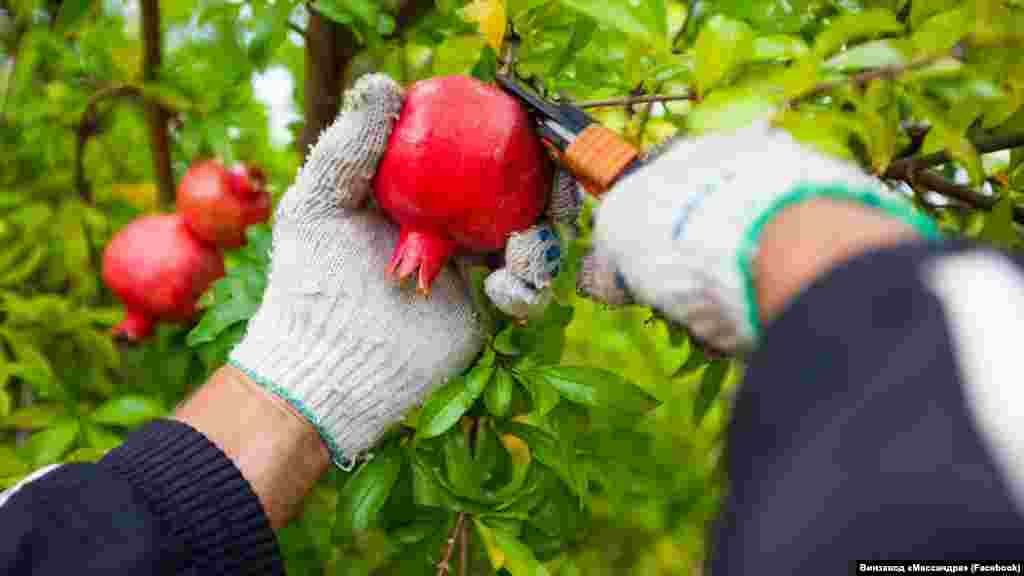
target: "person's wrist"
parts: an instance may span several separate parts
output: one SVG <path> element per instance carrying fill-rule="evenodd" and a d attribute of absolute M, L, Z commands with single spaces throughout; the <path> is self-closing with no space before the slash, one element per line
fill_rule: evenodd
<path fill-rule="evenodd" d="M 784 208 L 767 221 L 759 237 L 758 250 L 752 264 L 758 311 L 761 322 L 765 324 L 775 318 L 816 279 L 826 274 L 850 259 L 874 249 L 879 249 L 922 238 L 924 233 L 918 228 L 884 211 L 851 201 L 827 198 L 814 198 Z"/>
<path fill-rule="evenodd" d="M 224 366 L 212 375 L 206 384 L 179 406 L 173 417 L 200 431 L 234 462 L 257 495 L 274 529 L 282 527 L 299 512 L 303 499 L 317 479 L 325 472 L 330 461 L 330 456 L 316 429 L 289 404 L 250 380 L 244 373 L 231 366 Z"/>

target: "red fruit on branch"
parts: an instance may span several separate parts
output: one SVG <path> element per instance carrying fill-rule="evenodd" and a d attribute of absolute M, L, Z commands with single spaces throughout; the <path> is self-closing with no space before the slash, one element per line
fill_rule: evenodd
<path fill-rule="evenodd" d="M 223 256 L 218 250 L 196 238 L 186 225 L 183 216 L 176 214 L 142 216 L 131 222 L 116 234 L 104 252 L 103 265 L 103 280 L 124 304 L 126 309 L 126 319 L 113 328 L 114 335 L 132 341 L 140 340 L 151 334 L 156 321 L 187 322 L 195 317 L 197 299 L 211 284 L 225 273 Z"/>
<path fill-rule="evenodd" d="M 269 220 L 271 199 L 265 188 L 265 178 L 258 168 L 238 164 L 229 171 L 218 161 L 210 159 L 194 163 L 182 179 L 177 190 L 176 203 L 177 211 L 183 215 L 190 229 L 199 239 L 223 249 L 234 249 L 243 246 L 246 241 L 245 230 L 250 225 Z"/>
<path fill-rule="evenodd" d="M 512 232 L 524 230 L 534 223 L 543 209 L 550 176 L 550 163 L 523 107 L 512 97 L 495 87 L 466 76 L 448 76 L 421 81 L 411 85 L 375 179 L 375 194 L 379 205 L 401 226 L 400 239 L 387 273 L 402 279 L 418 271 L 418 289 L 428 293 L 431 284 L 455 249 L 486 253 L 501 249 Z"/>

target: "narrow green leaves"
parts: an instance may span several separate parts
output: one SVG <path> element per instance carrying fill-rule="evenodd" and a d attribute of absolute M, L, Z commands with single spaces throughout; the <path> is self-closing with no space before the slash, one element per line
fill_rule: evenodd
<path fill-rule="evenodd" d="M 861 70 L 886 66 L 899 66 L 908 63 L 908 58 L 895 40 L 879 40 L 860 45 L 842 52 L 825 62 L 825 68 L 843 71 Z"/>
<path fill-rule="evenodd" d="M 750 60 L 754 53 L 754 33 L 751 27 L 744 22 L 731 19 L 722 15 L 715 15 L 706 21 L 696 39 L 696 66 L 695 77 L 698 93 L 702 95 L 724 80 L 740 66 Z"/>
<path fill-rule="evenodd" d="M 719 359 L 714 361 L 705 368 L 702 375 L 697 397 L 694 402 L 693 415 L 695 425 L 699 425 L 719 395 L 729 371 L 730 363 L 729 359 Z"/>
<path fill-rule="evenodd" d="M 354 532 L 370 529 L 377 524 L 379 514 L 391 493 L 402 469 L 401 453 L 397 450 L 386 450 L 377 454 L 368 462 L 359 468 L 344 484 L 339 491 L 334 532 L 334 543 L 348 542 Z"/>
<path fill-rule="evenodd" d="M 777 35 L 757 37 L 753 43 L 751 58 L 755 61 L 786 61 L 799 58 L 810 52 L 807 45 L 799 36 Z"/>
<path fill-rule="evenodd" d="M 562 397 L 571 402 L 592 407 L 610 409 L 625 416 L 638 416 L 652 409 L 657 403 L 655 398 L 628 380 L 612 372 L 596 368 L 579 366 L 547 366 L 526 371 L 527 376 L 540 378 L 559 392 Z"/>
<path fill-rule="evenodd" d="M 114 398 L 99 406 L 90 416 L 91 420 L 98 423 L 127 427 L 134 427 L 162 416 L 167 412 L 158 399 L 140 395 L 126 395 Z"/>
<path fill-rule="evenodd" d="M 665 27 L 666 18 L 664 1 L 658 0 L 650 0 L 632 5 L 626 2 L 610 2 L 599 0 L 559 0 L 563 4 L 588 16 L 604 26 L 626 33 L 662 50 L 667 50 L 669 44 Z"/>
<path fill-rule="evenodd" d="M 492 531 L 494 539 L 495 546 L 504 553 L 504 567 L 513 576 L 548 576 L 549 573 L 536 557 L 531 549 L 524 544 L 514 535 L 500 528 L 496 528 Z"/>
<path fill-rule="evenodd" d="M 35 467 L 41 466 L 59 461 L 64 454 L 72 447 L 78 436 L 80 428 L 78 421 L 68 418 L 57 423 L 46 429 L 32 435 L 20 449 L 23 459 Z"/>
<path fill-rule="evenodd" d="M 485 405 L 490 413 L 495 416 L 502 417 L 507 415 L 511 405 L 514 389 L 516 384 L 512 375 L 507 369 L 499 368 L 495 372 L 491 383 L 486 389 L 483 397 Z"/>
<path fill-rule="evenodd" d="M 904 27 L 891 11 L 881 8 L 877 8 L 859 13 L 842 15 L 838 18 L 816 38 L 814 46 L 814 53 L 821 57 L 826 57 L 834 53 L 855 40 L 878 37 L 884 35 L 902 32 Z"/>
<path fill-rule="evenodd" d="M 553 61 L 549 69 L 548 74 L 553 77 L 558 75 L 572 60 L 577 53 L 589 44 L 597 27 L 596 21 L 589 17 L 581 14 L 575 22 L 570 40 L 558 58 Z"/>
<path fill-rule="evenodd" d="M 492 527 L 474 516 L 475 526 L 493 567 L 496 571 L 505 568 L 512 576 L 548 576 L 549 572 L 537 559 L 533 552 L 505 527 L 501 526 Z"/>
<path fill-rule="evenodd" d="M 447 384 L 432 394 L 424 404 L 417 427 L 417 438 L 431 438 L 442 434 L 452 427 L 482 394 L 494 371 L 493 358 L 493 351 L 490 351 L 490 361 L 483 360 L 463 377 L 454 378 Z"/>

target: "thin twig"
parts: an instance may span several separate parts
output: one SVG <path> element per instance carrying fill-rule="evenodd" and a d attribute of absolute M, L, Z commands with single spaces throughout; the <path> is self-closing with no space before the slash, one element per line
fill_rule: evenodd
<path fill-rule="evenodd" d="M 580 108 L 605 107 L 630 106 L 641 103 L 653 103 L 692 100 L 697 99 L 695 94 L 690 93 L 688 94 L 664 95 L 642 95 L 608 99 L 578 102 L 574 102 L 573 105 Z"/>
<path fill-rule="evenodd" d="M 978 139 L 972 143 L 979 154 L 984 154 L 1024 146 L 1024 133 L 1018 134 L 1007 134 Z M 902 158 L 893 162 L 885 173 L 902 174 L 909 168 L 908 164 L 912 164 L 917 168 L 931 167 L 947 163 L 952 160 L 946 152 L 939 152 L 916 158 Z M 900 176 L 892 176 L 897 178 Z"/>
<path fill-rule="evenodd" d="M 468 524 L 463 523 L 459 539 L 460 544 L 459 576 L 468 576 L 468 543 L 469 537 Z"/>
<path fill-rule="evenodd" d="M 904 163 L 893 163 L 883 176 L 884 178 L 901 180 L 907 182 L 915 191 L 919 189 L 928 190 L 958 201 L 974 209 L 986 211 L 991 211 L 1000 200 L 999 196 L 990 196 L 982 194 L 970 187 L 952 182 L 935 172 L 925 169 L 924 165 L 911 162 Z M 1014 220 L 1024 225 L 1024 207 L 1014 206 L 1013 210 Z"/>
<path fill-rule="evenodd" d="M 287 23 L 287 27 L 292 31 L 304 37 L 306 32 L 304 28 L 303 28 L 293 21 L 289 20 Z"/>
<path fill-rule="evenodd" d="M 444 556 L 437 566 L 438 567 L 437 576 L 449 576 L 450 572 L 450 561 L 453 555 L 455 545 L 461 534 L 466 514 L 465 512 L 460 512 L 457 517 L 456 524 L 449 533 L 446 543 Z"/>

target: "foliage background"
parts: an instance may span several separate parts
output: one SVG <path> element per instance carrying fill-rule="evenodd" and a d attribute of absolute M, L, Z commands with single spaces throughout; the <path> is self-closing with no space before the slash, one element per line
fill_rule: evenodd
<path fill-rule="evenodd" d="M 263 288 L 269 227 L 252 229 L 249 247 L 228 255 L 229 275 L 206 295 L 209 310 L 197 327 L 163 327 L 152 343 L 133 349 L 118 347 L 107 334 L 123 312 L 98 278 L 101 251 L 114 232 L 140 213 L 170 208 L 173 185 L 194 158 L 205 155 L 259 162 L 267 171 L 277 198 L 292 179 L 304 148 L 334 115 L 344 86 L 366 71 L 384 71 L 405 83 L 435 75 L 470 72 L 485 78 L 505 65 L 546 92 L 574 101 L 617 100 L 590 112 L 645 149 L 676 134 L 697 134 L 769 118 L 812 146 L 858 162 L 907 194 L 948 231 L 1017 250 L 1024 170 L 1024 7 L 1019 0 L 600 0 L 321 0 L 309 4 L 288 0 L 140 0 L 0 0 L 0 486 L 11 485 L 34 468 L 53 462 L 96 460 L 139 424 L 164 414 L 221 362 L 257 306 Z M 440 392 L 383 442 L 370 464 L 350 474 L 332 470 L 317 487 L 301 520 L 280 533 L 291 574 L 435 574 L 450 536 L 469 542 L 465 563 L 453 548 L 452 573 L 571 574 L 698 574 L 725 484 L 722 457 L 728 398 L 743 374 L 739 360 L 711 358 L 639 305 L 613 311 L 574 296 L 571 268 L 559 278 L 557 305 L 524 329 L 496 316 L 499 338 L 459 386 Z M 252 78 L 269 70 L 286 70 L 295 80 L 294 101 L 303 116 L 291 126 L 291 144 L 272 139 L 266 107 L 253 94 Z M 585 234 L 566 249 L 576 255 L 588 243 Z M 146 14 L 157 19 L 162 39 L 144 24 Z M 667 101 L 643 101 L 651 94 L 678 96 Z"/>

